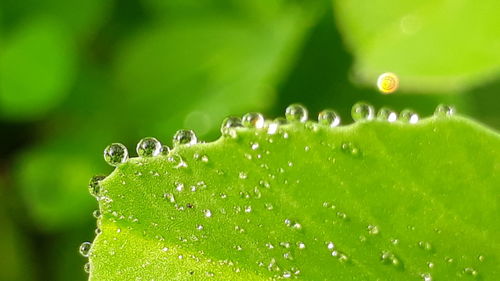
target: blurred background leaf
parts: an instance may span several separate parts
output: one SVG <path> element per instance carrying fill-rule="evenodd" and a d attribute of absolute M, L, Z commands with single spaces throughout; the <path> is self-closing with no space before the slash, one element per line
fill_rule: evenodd
<path fill-rule="evenodd" d="M 500 127 L 499 103 L 500 79 L 494 70 L 499 67 L 495 22 L 491 17 L 494 11 L 484 8 L 492 2 L 478 4 L 470 15 L 462 13 L 472 2 L 466 1 L 459 7 L 452 3 L 432 2 L 411 5 L 405 2 L 350 4 L 346 2 L 332 4 L 332 0 L 217 0 L 207 1 L 185 0 L 91 0 L 76 2 L 59 0 L 37 1 L 0 1 L 0 177 L 5 184 L 0 184 L 3 203 L 0 218 L 0 247 L 13 256 L 12 264 L 0 263 L 0 280 L 85 280 L 84 259 L 77 254 L 78 245 L 85 240 L 93 240 L 95 223 L 91 213 L 98 206 L 86 188 L 90 176 L 108 173 L 113 170 L 102 161 L 102 149 L 111 142 L 122 142 L 132 151 L 139 138 L 156 135 L 164 144 L 170 144 L 173 133 L 180 128 L 194 129 L 202 140 L 209 141 L 217 138 L 221 121 L 228 114 L 240 115 L 248 111 L 261 111 L 270 118 L 281 114 L 288 103 L 301 102 L 311 109 L 311 117 L 327 106 L 338 110 L 346 124 L 350 119 L 350 108 L 355 101 L 366 100 L 377 106 L 388 105 L 399 111 L 410 106 L 422 115 L 430 115 L 438 103 L 454 103 L 460 111 L 496 128 Z M 402 94 L 382 95 L 375 90 L 376 75 L 388 70 L 400 75 Z M 408 14 L 425 19 L 420 29 L 412 34 L 400 33 L 401 18 Z M 459 15 L 474 22 L 456 22 Z M 27 273 L 18 278 L 20 268 Z M 424 42 L 415 38 L 425 35 Z"/>
<path fill-rule="evenodd" d="M 360 80 L 366 83 L 372 83 L 380 73 L 391 71 L 400 75 L 402 89 L 421 92 L 443 91 L 456 92 L 478 85 L 492 79 L 500 70 L 500 26 L 499 15 L 500 3 L 494 0 L 476 1 L 415 1 L 405 0 L 401 1 L 381 0 L 368 2 L 359 0 L 351 1 L 342 1 L 334 0 L 338 25 L 342 32 L 343 38 L 355 55 L 354 75 Z"/>

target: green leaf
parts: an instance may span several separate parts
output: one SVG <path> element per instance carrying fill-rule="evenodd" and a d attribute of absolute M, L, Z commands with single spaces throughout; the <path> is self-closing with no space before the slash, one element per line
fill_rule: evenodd
<path fill-rule="evenodd" d="M 12 119 L 36 119 L 45 114 L 59 104 L 68 93 L 75 71 L 75 47 L 67 30 L 62 23 L 50 17 L 37 17 L 21 25 L 12 37 L 8 37 L 0 53 L 0 78 L 0 117 Z"/>
<path fill-rule="evenodd" d="M 425 92 L 442 91 L 454 92 L 475 86 L 492 78 L 500 70 L 500 23 L 497 12 L 500 8 L 499 2 L 494 0 L 480 1 L 395 1 L 355 1 L 333 1 L 338 23 L 345 40 L 357 58 L 354 71 L 362 81 L 375 85 L 376 78 L 379 74 L 389 71 L 397 73 L 400 77 L 402 89 Z"/>
<path fill-rule="evenodd" d="M 133 158 L 122 164 L 109 176 L 100 182 L 99 204 L 102 215 L 98 221 L 102 233 L 97 235 L 90 252 L 91 280 L 265 280 L 297 277 L 304 280 L 424 280 L 431 275 L 434 281 L 476 277 L 485 280 L 497 280 L 499 275 L 500 225 L 498 219 L 498 187 L 500 183 L 500 136 L 463 117 L 440 118 L 434 117 L 412 124 L 380 122 L 358 122 L 349 126 L 332 128 L 314 123 L 281 125 L 276 134 L 269 135 L 266 129 L 237 129 L 237 138 L 223 137 L 212 143 L 176 146 L 167 157 Z"/>

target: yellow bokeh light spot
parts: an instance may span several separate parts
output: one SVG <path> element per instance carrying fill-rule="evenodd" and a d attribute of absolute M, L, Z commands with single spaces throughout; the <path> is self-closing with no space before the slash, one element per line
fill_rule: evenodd
<path fill-rule="evenodd" d="M 384 94 L 389 94 L 394 92 L 398 89 L 399 85 L 399 79 L 397 75 L 393 73 L 384 73 L 379 76 L 377 82 L 377 86 L 380 92 Z"/>

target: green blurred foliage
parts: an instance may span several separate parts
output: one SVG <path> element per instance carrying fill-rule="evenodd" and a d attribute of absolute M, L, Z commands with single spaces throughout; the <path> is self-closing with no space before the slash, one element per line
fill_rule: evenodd
<path fill-rule="evenodd" d="M 366 1 L 358 0 L 350 1 L 334 0 L 338 26 L 340 27 L 345 42 L 351 47 L 356 58 L 354 72 L 357 77 L 367 83 L 372 83 L 380 73 L 388 71 L 398 73 L 401 78 L 401 89 L 422 92 L 445 91 L 456 93 L 493 79 L 500 69 L 500 26 L 499 15 L 500 3 L 495 0 L 473 1 L 438 1 L 434 0 L 420 1 L 403 0 L 397 2 L 390 0 Z"/>
<path fill-rule="evenodd" d="M 421 18 L 432 17 L 428 24 L 437 26 L 406 37 L 393 30 L 392 22 L 413 11 L 407 2 L 393 2 L 388 10 L 386 1 L 378 2 L 385 5 L 337 3 L 333 6 L 331 0 L 217 0 L 207 1 L 185 0 L 146 0 L 28 1 L 2 0 L 0 6 L 0 177 L 7 184 L 0 185 L 2 213 L 0 220 L 0 248 L 12 254 L 12 264 L 0 263 L 0 280 L 84 280 L 83 261 L 76 250 L 82 240 L 92 240 L 94 220 L 90 214 L 98 206 L 85 187 L 91 175 L 109 173 L 112 169 L 102 161 L 102 149 L 111 142 L 123 142 L 134 156 L 134 145 L 143 136 L 155 136 L 168 145 L 175 130 L 182 128 L 194 129 L 202 140 L 210 141 L 218 137 L 218 128 L 225 115 L 261 110 L 270 117 L 280 115 L 287 104 L 300 101 L 311 109 L 311 116 L 327 106 L 338 110 L 348 123 L 350 107 L 355 101 L 366 100 L 378 106 L 388 105 L 398 110 L 411 106 L 423 115 L 431 114 L 436 104 L 443 102 L 455 104 L 459 110 L 496 128 L 500 127 L 497 93 L 500 89 L 500 81 L 493 71 L 499 67 L 497 24 L 491 17 L 494 12 L 481 5 L 470 8 L 476 12 L 465 15 L 468 21 L 456 22 L 472 1 L 443 15 L 444 3 L 425 2 L 426 8 L 413 13 Z M 375 91 L 374 76 L 384 69 L 400 74 L 402 92 L 384 96 Z M 418 72 L 414 68 L 408 58 L 418 58 Z M 457 95 L 449 95 L 449 89 L 462 89 Z M 373 39 L 378 45 L 364 44 Z M 441 36 L 444 31 L 453 35 Z"/>

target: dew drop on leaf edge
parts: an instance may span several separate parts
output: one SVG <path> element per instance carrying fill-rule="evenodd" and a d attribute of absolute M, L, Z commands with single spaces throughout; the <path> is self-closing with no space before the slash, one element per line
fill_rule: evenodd
<path fill-rule="evenodd" d="M 80 254 L 85 257 L 89 257 L 91 248 L 92 247 L 92 243 L 90 242 L 84 242 L 80 245 L 79 250 Z"/>
<path fill-rule="evenodd" d="M 363 102 L 359 102 L 355 104 L 354 104 L 351 111 L 351 115 L 354 121 L 366 121 L 373 120 L 375 115 L 375 110 L 373 106 L 367 103 Z"/>
<path fill-rule="evenodd" d="M 331 127 L 335 127 L 339 125 L 341 121 L 340 117 L 334 110 L 326 109 L 325 109 L 318 114 L 318 123 Z"/>
<path fill-rule="evenodd" d="M 242 118 L 242 125 L 245 127 L 250 128 L 254 128 L 259 129 L 263 128 L 265 124 L 265 120 L 262 114 L 261 113 L 253 112 L 249 112 L 251 113 L 246 113 Z"/>
<path fill-rule="evenodd" d="M 107 163 L 112 166 L 117 166 L 127 161 L 129 156 L 128 155 L 128 151 L 126 147 L 122 144 L 118 143 L 113 143 L 111 144 L 105 148 L 104 153 L 104 158 Z"/>
<path fill-rule="evenodd" d="M 386 107 L 383 107 L 378 110 L 376 118 L 380 121 L 394 122 L 397 121 L 398 117 L 396 112 L 391 109 Z"/>
<path fill-rule="evenodd" d="M 162 150 L 162 146 L 160 142 L 155 138 L 151 137 L 147 137 L 142 139 L 137 143 L 136 150 L 138 156 L 145 157 L 152 157 L 156 156 L 160 154 Z"/>
<path fill-rule="evenodd" d="M 189 146 L 197 143 L 197 138 L 195 133 L 191 130 L 178 130 L 175 134 L 173 138 L 173 144 L 174 146 L 185 145 Z"/>
<path fill-rule="evenodd" d="M 240 118 L 236 116 L 229 116 L 224 119 L 221 125 L 220 131 L 223 136 L 227 136 L 236 137 L 236 132 L 235 128 L 242 127 L 242 123 L 241 118 Z"/>
<path fill-rule="evenodd" d="M 303 105 L 299 104 L 291 104 L 286 108 L 285 113 L 286 120 L 290 121 L 291 122 L 299 122 L 303 123 L 307 121 L 308 119 L 308 111 Z"/>
<path fill-rule="evenodd" d="M 89 191 L 94 197 L 98 197 L 100 192 L 100 186 L 99 182 L 106 178 L 106 176 L 102 175 L 98 175 L 94 176 L 90 179 L 88 187 L 89 187 Z"/>
<path fill-rule="evenodd" d="M 405 123 L 414 124 L 418 123 L 419 119 L 419 115 L 414 111 L 410 109 L 404 109 L 400 114 L 400 121 L 404 122 Z"/>
<path fill-rule="evenodd" d="M 454 115 L 455 113 L 455 108 L 452 106 L 451 105 L 439 104 L 436 108 L 434 114 L 434 116 L 441 117 L 449 117 Z"/>

